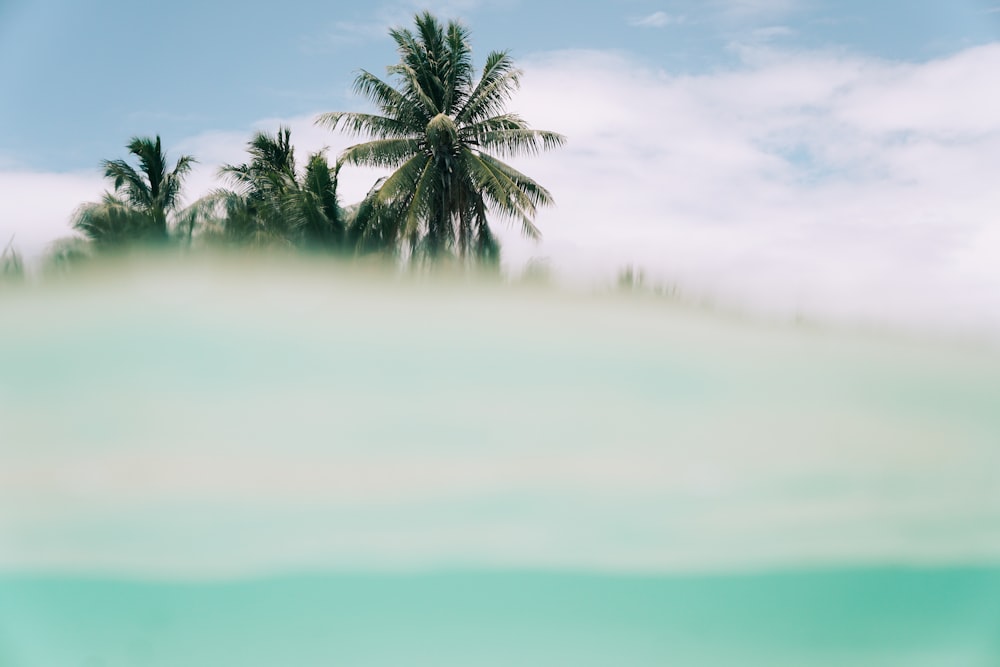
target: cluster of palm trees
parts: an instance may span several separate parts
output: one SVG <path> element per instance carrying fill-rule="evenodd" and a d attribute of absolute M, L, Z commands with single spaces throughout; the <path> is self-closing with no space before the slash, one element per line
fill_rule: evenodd
<path fill-rule="evenodd" d="M 336 187 L 336 171 L 329 163 L 323 151 L 310 155 L 303 173 L 298 172 L 289 129 L 283 127 L 273 136 L 263 132 L 256 133 L 248 144 L 249 162 L 236 166 L 226 164 L 219 172 L 233 188 L 219 190 L 206 198 L 185 216 L 181 216 L 189 240 L 200 217 L 218 237 L 230 242 L 257 245 L 284 243 L 320 249 L 343 249 L 345 245 L 346 222 L 344 213 L 338 203 Z"/>
<path fill-rule="evenodd" d="M 467 28 L 453 20 L 445 26 L 427 12 L 415 17 L 415 29 L 390 30 L 401 60 L 387 69 L 391 83 L 363 70 L 355 79 L 355 91 L 372 101 L 377 113 L 329 113 L 318 117 L 317 123 L 365 138 L 364 142 L 347 148 L 333 165 L 322 151 L 308 156 L 303 169 L 297 166 L 289 129 L 281 127 L 275 135 L 259 131 L 248 143 L 248 162 L 221 167 L 220 175 L 228 185 L 182 209 L 180 205 L 181 187 L 195 160 L 184 154 L 170 167 L 159 138 L 134 138 L 127 147 L 139 167 L 120 159 L 101 163 L 113 186 L 100 202 L 86 204 L 77 211 L 72 224 L 97 248 L 114 248 L 133 243 L 212 242 L 259 246 L 281 245 L 352 254 L 380 253 L 414 262 L 452 258 L 466 264 L 496 264 L 500 249 L 490 218 L 515 222 L 528 237 L 540 236 L 533 222 L 538 208 L 553 203 L 547 190 L 500 158 L 533 153 L 563 145 L 564 136 L 532 129 L 518 115 L 504 111 L 522 76 L 506 51 L 489 53 L 480 77 L 475 76 Z M 340 207 L 337 194 L 337 176 L 344 165 L 372 166 L 390 173 L 376 182 L 364 200 L 350 207 Z"/>

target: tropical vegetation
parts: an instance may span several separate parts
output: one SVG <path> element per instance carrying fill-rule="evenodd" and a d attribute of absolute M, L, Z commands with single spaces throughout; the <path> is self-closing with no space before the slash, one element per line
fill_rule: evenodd
<path fill-rule="evenodd" d="M 227 240 L 259 246 L 280 243 L 322 249 L 340 249 L 344 246 L 346 226 L 344 215 L 337 198 L 336 171 L 328 162 L 323 152 L 309 155 L 304 173 L 298 174 L 289 128 L 281 127 L 276 135 L 258 131 L 248 143 L 249 162 L 239 165 L 224 165 L 218 173 L 231 183 L 232 189 L 218 191 L 210 200 L 218 201 L 224 209 L 220 227 Z"/>
<path fill-rule="evenodd" d="M 491 51 L 477 78 L 467 28 L 457 21 L 441 22 L 428 12 L 416 15 L 414 29 L 391 29 L 400 61 L 388 67 L 386 80 L 362 69 L 355 79 L 354 90 L 374 105 L 376 113 L 336 112 L 319 115 L 316 123 L 364 139 L 344 151 L 332 165 L 323 151 L 308 155 L 303 166 L 298 165 L 289 127 L 279 127 L 277 133 L 256 132 L 248 142 L 246 162 L 221 166 L 218 175 L 226 184 L 186 207 L 181 206 L 183 185 L 196 160 L 183 154 L 170 166 L 160 138 L 134 137 L 126 146 L 131 160 L 103 160 L 102 167 L 112 186 L 99 201 L 82 205 L 74 214 L 71 225 L 98 251 L 128 247 L 140 243 L 193 245 L 197 243 L 249 247 L 288 247 L 356 255 L 378 254 L 416 265 L 447 260 L 466 266 L 498 265 L 500 246 L 493 224 L 498 221 L 517 224 L 524 235 L 537 239 L 541 235 L 534 222 L 539 207 L 552 205 L 552 196 L 545 188 L 503 160 L 514 156 L 531 155 L 564 144 L 563 135 L 531 128 L 520 116 L 505 109 L 522 78 L 508 51 Z M 340 170 L 355 165 L 386 170 L 362 201 L 342 207 L 336 191 Z"/>
<path fill-rule="evenodd" d="M 99 246 L 116 246 L 136 241 L 161 242 L 168 239 L 168 225 L 180 204 L 180 193 L 184 178 L 190 171 L 195 161 L 192 156 L 184 155 L 177 160 L 172 170 L 168 171 L 166 154 L 163 149 L 160 137 L 153 138 L 134 137 L 128 145 L 128 150 L 139 162 L 138 170 L 124 160 L 102 161 L 105 177 L 113 181 L 113 191 L 106 192 L 100 202 L 85 204 L 78 209 L 72 222 L 73 227 Z"/>
<path fill-rule="evenodd" d="M 453 20 L 445 28 L 428 12 L 416 17 L 416 34 L 404 28 L 390 31 L 401 60 L 387 69 L 396 86 L 364 70 L 355 78 L 355 90 L 373 102 L 380 114 L 337 112 L 322 115 L 317 122 L 371 138 L 345 150 L 340 163 L 393 169 L 392 174 L 377 184 L 355 222 L 359 239 L 381 245 L 405 244 L 408 251 L 433 259 L 452 252 L 459 257 L 495 261 L 500 250 L 488 221 L 488 213 L 519 222 L 525 235 L 537 239 L 540 234 L 533 222 L 537 207 L 553 203 L 550 193 L 538 183 L 499 159 L 561 146 L 565 138 L 552 132 L 533 130 L 518 116 L 503 109 L 519 85 L 521 74 L 506 51 L 490 52 L 479 80 L 475 81 L 468 29 Z"/>

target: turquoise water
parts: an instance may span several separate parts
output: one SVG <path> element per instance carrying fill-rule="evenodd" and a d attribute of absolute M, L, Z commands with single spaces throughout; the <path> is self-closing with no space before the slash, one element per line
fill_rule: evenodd
<path fill-rule="evenodd" d="M 156 584 L 74 578 L 0 579 L 0 664 L 22 667 L 214 666 L 423 665 L 543 666 L 666 665 L 876 665 L 884 667 L 991 667 L 1000 663 L 1000 570 L 972 569 L 930 570 L 867 569 L 819 572 L 697 577 L 619 577 L 567 574 L 467 573 L 412 575 L 301 576 L 225 583 Z"/>
<path fill-rule="evenodd" d="M 456 284 L 357 274 L 306 264 L 221 264 L 134 265 L 42 286 L 0 292 L 0 667 L 266 665 L 1000 665 L 1000 357 L 997 347 L 757 320 L 650 297 L 576 294 L 484 284 Z"/>

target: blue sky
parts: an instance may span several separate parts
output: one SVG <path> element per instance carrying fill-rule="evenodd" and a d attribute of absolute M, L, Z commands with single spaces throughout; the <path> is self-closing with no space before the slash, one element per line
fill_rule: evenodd
<path fill-rule="evenodd" d="M 120 157 L 130 136 L 161 134 L 171 154 L 193 153 L 202 163 L 187 185 L 189 199 L 218 185 L 213 173 L 223 162 L 240 162 L 251 131 L 290 124 L 300 153 L 325 147 L 335 154 L 350 140 L 311 125 L 316 113 L 364 106 L 349 90 L 354 71 L 362 67 L 380 74 L 395 58 L 386 27 L 408 23 L 415 10 L 427 6 L 443 17 L 461 17 L 471 28 L 478 57 L 495 48 L 510 48 L 525 70 L 524 89 L 511 105 L 536 126 L 565 133 L 570 143 L 561 151 L 517 164 L 553 190 L 558 206 L 539 215 L 544 242 L 530 245 L 511 232 L 504 235 L 505 258 L 512 269 L 532 258 L 548 261 L 558 272 L 605 280 L 627 262 L 644 266 L 648 275 L 696 298 L 737 302 L 789 312 L 820 310 L 834 316 L 939 320 L 942 310 L 955 320 L 1000 325 L 1000 187 L 1000 85 L 1000 0 L 909 1 L 755 0 L 634 0 L 567 4 L 543 0 L 394 0 L 345 6 L 318 2 L 170 2 L 4 0 L 0 14 L 0 243 L 13 236 L 26 254 L 39 254 L 52 239 L 71 233 L 66 221 L 76 205 L 101 195 L 100 159 Z M 359 199 L 379 174 L 344 171 L 340 191 L 346 203 Z"/>
<path fill-rule="evenodd" d="M 6 0 L 0 10 L 0 81 L 2 85 L 0 152 L 6 162 L 37 169 L 67 170 L 93 167 L 99 159 L 117 153 L 130 135 L 160 133 L 175 140 L 203 131 L 248 127 L 261 118 L 289 116 L 355 104 L 348 91 L 353 70 L 364 68 L 380 72 L 394 57 L 384 26 L 406 20 L 415 4 L 328 3 L 311 0 L 282 3 L 247 1 L 140 3 L 129 0 Z M 509 48 L 522 57 L 540 52 L 567 49 L 621 50 L 670 72 L 701 72 L 735 62 L 733 42 L 757 40 L 769 32 L 793 48 L 836 47 L 891 59 L 924 60 L 997 39 L 1000 34 L 1000 12 L 988 12 L 999 3 L 980 0 L 857 1 L 789 0 L 582 2 L 568 16 L 564 2 L 507 0 L 439 3 L 443 15 L 461 15 L 472 28 L 480 55 L 493 48 Z"/>

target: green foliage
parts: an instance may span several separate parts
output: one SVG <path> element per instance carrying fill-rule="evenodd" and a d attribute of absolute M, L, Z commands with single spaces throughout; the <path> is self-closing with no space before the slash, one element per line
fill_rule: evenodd
<path fill-rule="evenodd" d="M 84 204 L 76 211 L 73 227 L 98 245 L 106 247 L 120 247 L 136 241 L 145 241 L 164 236 L 165 232 L 160 229 L 158 222 L 149 212 L 134 208 L 110 193 L 106 193 L 100 202 Z"/>
<path fill-rule="evenodd" d="M 317 153 L 310 156 L 302 182 L 297 189 L 290 194 L 290 213 L 293 218 L 293 223 L 300 230 L 304 241 L 310 245 L 320 247 L 342 247 L 345 241 L 346 225 L 343 213 L 338 201 L 336 172 L 329 164 L 323 153 Z"/>
<path fill-rule="evenodd" d="M 129 153 L 139 160 L 138 170 L 124 160 L 102 161 L 105 176 L 112 180 L 114 190 L 105 194 L 100 202 L 83 204 L 73 216 L 72 226 L 99 246 L 117 247 L 134 242 L 159 242 L 168 238 L 168 218 L 177 210 L 182 183 L 195 161 L 191 156 L 180 156 L 172 170 L 168 171 L 166 154 L 163 150 L 160 137 L 153 138 L 134 137 L 127 146 Z"/>
<path fill-rule="evenodd" d="M 290 139 L 290 128 L 280 127 L 277 136 L 257 131 L 248 144 L 249 162 L 241 165 L 224 165 L 219 173 L 231 183 L 232 189 L 220 190 L 209 197 L 205 202 L 220 209 L 222 237 L 230 242 L 258 246 L 281 245 L 297 245 L 315 249 L 338 249 L 343 247 L 346 228 L 344 215 L 338 203 L 336 173 L 322 152 L 310 155 L 302 177 L 297 174 L 294 151 Z"/>
<path fill-rule="evenodd" d="M 134 164 L 114 159 L 100 163 L 114 187 L 98 201 L 81 205 L 71 223 L 98 249 L 124 248 L 138 242 L 162 242 L 171 236 L 190 245 L 201 242 L 260 247 L 288 247 L 413 259 L 453 259 L 498 269 L 501 248 L 487 218 L 495 217 L 519 224 L 525 236 L 541 236 L 533 221 L 539 207 L 553 203 L 549 191 L 499 158 L 537 153 L 564 144 L 562 135 L 531 129 L 520 117 L 504 110 L 519 85 L 521 73 L 506 52 L 491 52 L 477 81 L 466 27 L 453 21 L 444 26 L 427 11 L 415 17 L 415 30 L 395 29 L 389 32 L 397 47 L 399 62 L 387 68 L 391 84 L 363 70 L 355 79 L 355 90 L 373 102 L 379 113 L 328 113 L 316 121 L 369 139 L 349 148 L 331 165 L 323 151 L 309 155 L 302 170 L 298 169 L 289 127 L 280 127 L 276 135 L 257 131 L 247 144 L 248 162 L 223 166 L 218 173 L 228 184 L 181 210 L 180 190 L 195 161 L 191 156 L 181 156 L 170 170 L 160 138 L 133 137 L 127 147 Z M 391 170 L 391 175 L 378 180 L 363 201 L 342 209 L 337 196 L 337 175 L 343 164 L 364 165 Z"/>
<path fill-rule="evenodd" d="M 355 211 L 348 238 L 359 251 L 405 249 L 412 255 L 436 258 L 452 252 L 462 258 L 495 265 L 499 257 L 499 244 L 487 221 L 490 214 L 520 224 L 524 234 L 535 239 L 541 235 L 533 223 L 538 207 L 552 204 L 552 197 L 544 187 L 497 158 L 536 153 L 563 145 L 565 138 L 555 133 L 531 129 L 519 116 L 503 111 L 519 85 L 521 73 L 506 52 L 491 52 L 479 80 L 475 81 L 468 29 L 454 21 L 443 26 L 427 11 L 415 18 L 415 33 L 402 28 L 390 31 L 401 61 L 387 68 L 395 86 L 364 70 L 355 79 L 355 91 L 369 99 L 378 109 L 378 114 L 334 112 L 321 115 L 316 122 L 371 139 L 346 149 L 339 163 L 394 169 L 391 175 L 378 183 Z"/>

